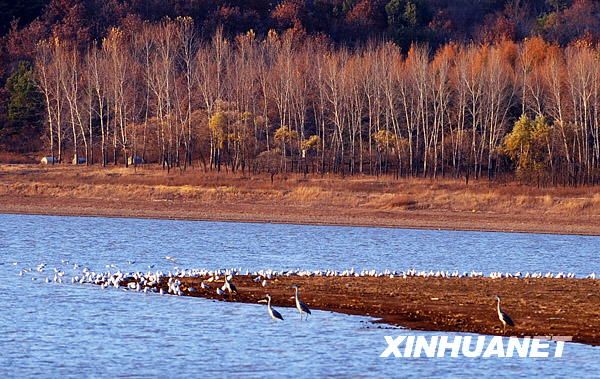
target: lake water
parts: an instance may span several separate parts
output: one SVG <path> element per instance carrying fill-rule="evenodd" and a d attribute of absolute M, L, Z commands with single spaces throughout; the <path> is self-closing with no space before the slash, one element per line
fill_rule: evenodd
<path fill-rule="evenodd" d="M 96 271 L 107 271 L 106 265 L 115 264 L 110 270 L 147 271 L 150 264 L 153 270 L 180 268 L 307 269 L 448 270 L 492 272 L 538 271 L 573 272 L 580 277 L 594 271 L 600 274 L 600 237 L 414 230 L 261 224 L 13 215 L 0 215 L 0 376 L 5 377 L 115 377 L 234 376 L 261 377 L 272 375 L 303 377 L 325 376 L 386 377 L 413 374 L 424 376 L 472 376 L 476 375 L 515 376 L 570 374 L 585 377 L 597 377 L 600 370 L 600 348 L 577 344 L 566 344 L 562 358 L 378 358 L 387 345 L 383 336 L 414 335 L 467 335 L 435 332 L 419 332 L 372 324 L 370 318 L 316 311 L 308 321 L 301 321 L 295 309 L 278 308 L 286 320 L 278 323 L 268 318 L 264 305 L 226 303 L 190 297 L 161 296 L 113 289 L 101 290 L 98 286 L 47 283 L 43 280 L 55 267 L 69 271 L 75 262 Z M 18 274 L 22 269 L 34 267 L 46 263 L 46 271 Z M 176 257 L 177 264 L 164 260 L 165 256 Z"/>

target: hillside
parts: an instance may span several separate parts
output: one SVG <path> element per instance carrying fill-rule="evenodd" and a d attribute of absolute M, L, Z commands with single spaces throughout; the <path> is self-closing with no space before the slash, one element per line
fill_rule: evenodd
<path fill-rule="evenodd" d="M 159 163 L 167 170 L 199 164 L 210 170 L 250 171 L 256 173 L 297 173 L 387 175 L 409 178 L 421 177 L 502 180 L 508 178 L 539 186 L 597 185 L 600 181 L 600 78 L 598 46 L 600 2 L 588 0 L 532 1 L 330 0 L 242 1 L 56 0 L 39 2 L 0 3 L 6 21 L 0 57 L 0 162 L 12 162 L 2 157 L 32 153 L 66 162 L 76 159 L 92 164 L 140 162 Z"/>

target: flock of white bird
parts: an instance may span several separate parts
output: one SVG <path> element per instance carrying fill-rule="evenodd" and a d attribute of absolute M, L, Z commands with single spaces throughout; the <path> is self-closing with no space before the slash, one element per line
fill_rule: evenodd
<path fill-rule="evenodd" d="M 484 272 L 474 271 L 427 271 L 411 269 L 404 271 L 386 270 L 382 271 L 372 270 L 355 271 L 354 269 L 340 271 L 334 270 L 264 270 L 252 271 L 239 268 L 214 270 L 204 269 L 182 269 L 175 267 L 171 270 L 164 271 L 160 270 L 152 271 L 153 265 L 147 266 L 149 270 L 145 272 L 112 271 L 95 272 L 82 265 L 65 260 L 61 260 L 63 267 L 48 268 L 47 264 L 41 263 L 35 266 L 22 268 L 17 275 L 22 276 L 31 273 L 31 280 L 41 280 L 47 283 L 57 283 L 70 282 L 74 284 L 92 284 L 99 285 L 103 290 L 110 287 L 120 289 L 147 293 L 151 292 L 181 296 L 185 295 L 186 290 L 190 295 L 199 290 L 193 287 L 182 287 L 181 278 L 188 277 L 192 278 L 207 277 L 199 283 L 201 289 L 207 291 L 213 291 L 220 296 L 227 296 L 238 292 L 232 280 L 235 275 L 244 275 L 253 277 L 254 282 L 264 287 L 269 286 L 269 281 L 276 277 L 387 277 L 392 278 L 429 277 L 452 278 L 468 278 L 485 277 Z M 545 272 L 490 272 L 489 278 L 577 278 L 573 272 Z M 298 287 L 293 287 L 295 292 L 296 307 L 299 311 L 301 316 L 310 314 L 308 307 L 299 300 Z M 281 314 L 271 307 L 271 299 L 269 295 L 262 302 L 266 302 L 269 314 L 272 318 L 284 320 Z M 593 271 L 584 279 L 596 279 L 596 275 Z M 107 264 L 106 268 L 117 268 L 117 264 Z M 165 257 L 169 262 L 176 263 L 175 259 L 171 257 Z M 0 264 L 10 264 L 17 266 L 18 262 Z M 130 266 L 136 262 L 129 261 Z M 166 292 L 163 287 L 167 288 Z"/>
<path fill-rule="evenodd" d="M 69 271 L 70 263 L 64 259 L 60 261 L 66 267 L 48 269 L 46 263 L 41 263 L 33 267 L 27 267 L 20 270 L 18 275 L 22 276 L 27 273 L 33 272 L 44 273 L 49 272 L 53 275 L 44 277 L 46 282 L 53 282 L 62 283 L 67 272 L 81 270 L 70 278 L 70 282 L 83 284 L 88 283 L 118 287 L 122 287 L 121 283 L 133 281 L 140 283 L 140 289 L 154 286 L 164 280 L 169 282 L 169 288 L 173 289 L 172 293 L 176 293 L 177 285 L 176 278 L 189 277 L 209 277 L 202 284 L 206 290 L 208 283 L 225 278 L 225 284 L 221 290 L 231 292 L 230 283 L 232 275 L 249 275 L 254 276 L 254 281 L 266 287 L 271 279 L 278 276 L 287 277 L 295 276 L 302 277 L 387 277 L 392 278 L 399 277 L 404 278 L 417 277 L 467 278 L 486 277 L 484 273 L 480 271 L 417 270 L 411 269 L 405 271 L 387 270 L 380 271 L 374 270 L 364 270 L 358 271 L 353 268 L 348 270 L 263 270 L 253 271 L 236 268 L 215 270 L 205 269 L 183 269 L 176 267 L 172 270 L 163 271 L 131 272 L 116 271 L 95 272 L 82 265 L 75 263 Z M 488 277 L 493 278 L 581 278 L 571 272 L 505 272 L 495 271 L 489 273 Z M 593 272 L 583 278 L 588 279 L 596 279 L 597 275 Z M 117 268 L 117 264 L 107 264 L 105 268 Z M 169 261 L 176 262 L 172 257 L 166 257 Z M 12 265 L 17 266 L 19 262 L 13 262 Z M 33 281 L 39 279 L 32 276 Z M 129 261 L 128 265 L 136 262 Z M 149 269 L 155 266 L 151 265 Z"/>
<path fill-rule="evenodd" d="M 224 296 L 239 293 L 236 287 L 232 282 L 234 275 L 239 274 L 251 275 L 255 276 L 253 280 L 263 287 L 267 287 L 271 279 L 280 275 L 290 276 L 294 275 L 307 276 L 323 275 L 323 272 L 286 271 L 264 270 L 251 272 L 247 270 L 244 272 L 240 269 L 209 270 L 205 269 L 180 269 L 176 267 L 173 271 L 126 272 L 119 270 L 115 272 L 108 271 L 96 272 L 76 263 L 71 266 L 68 260 L 60 260 L 64 267 L 48 269 L 47 264 L 41 263 L 36 266 L 21 269 L 17 275 L 22 276 L 29 273 L 38 273 L 42 276 L 31 276 L 31 280 L 41 280 L 47 283 L 62 283 L 69 280 L 66 272 L 71 271 L 70 282 L 74 284 L 92 284 L 97 285 L 104 289 L 111 287 L 119 289 L 148 293 L 169 294 L 179 296 L 185 295 L 185 290 L 189 294 L 193 294 L 198 290 L 194 287 L 182 287 L 181 278 L 208 277 L 200 282 L 200 287 L 205 290 L 215 290 L 217 295 Z M 311 314 L 310 309 L 299 299 L 298 286 L 291 286 L 295 291 L 294 297 L 296 306 L 301 316 Z M 258 300 L 261 302 L 266 302 L 269 315 L 274 319 L 284 320 L 281 314 L 271 307 L 271 297 L 267 294 L 265 299 Z M 108 264 L 105 268 L 117 268 L 116 264 Z M 176 264 L 176 259 L 169 257 L 164 258 Z M 136 263 L 129 260 L 128 264 Z M 19 262 L 12 262 L 16 266 Z M 331 276 L 330 271 L 325 274 Z M 219 285 L 222 280 L 223 286 Z M 152 269 L 153 265 L 147 267 Z M 166 293 L 163 287 L 167 288 Z"/>

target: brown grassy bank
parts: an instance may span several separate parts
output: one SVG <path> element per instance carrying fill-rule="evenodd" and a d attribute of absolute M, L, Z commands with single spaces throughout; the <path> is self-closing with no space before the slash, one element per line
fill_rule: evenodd
<path fill-rule="evenodd" d="M 449 179 L 395 179 L 387 177 L 356 177 L 285 175 L 276 176 L 273 184 L 268 175 L 204 172 L 196 168 L 183 172 L 177 169 L 168 173 L 156 166 L 129 167 L 76 167 L 65 165 L 48 166 L 19 164 L 15 165 L 0 165 L 0 212 L 17 213 L 81 215 L 218 220 L 357 225 L 399 227 L 585 234 L 600 235 L 600 193 L 596 187 L 565 188 L 538 188 L 512 184 L 498 184 L 485 181 L 466 183 Z"/>
<path fill-rule="evenodd" d="M 301 285 L 300 293 L 302 300 L 311 308 L 380 318 L 382 322 L 419 330 L 470 332 L 484 334 L 503 334 L 513 336 L 572 336 L 574 341 L 600 346 L 600 280 L 582 279 L 451 278 L 397 277 L 275 277 L 265 288 L 247 276 L 236 276 L 233 281 L 240 293 L 222 296 L 216 294 L 215 288 L 223 285 L 223 279 L 210 283 L 211 289 L 202 289 L 199 284 L 208 277 L 180 278 L 184 295 L 202 297 L 227 301 L 255 303 L 269 293 L 273 298 L 273 306 L 294 307 L 291 284 Z M 513 318 L 515 325 L 504 333 L 496 312 L 495 294 L 501 296 L 503 310 Z M 286 318 L 299 317 L 297 309 L 280 309 Z M 161 288 L 166 291 L 167 286 L 164 280 Z"/>

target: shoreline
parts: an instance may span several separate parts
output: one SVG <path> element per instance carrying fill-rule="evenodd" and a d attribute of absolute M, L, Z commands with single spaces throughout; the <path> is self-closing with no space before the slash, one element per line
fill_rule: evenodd
<path fill-rule="evenodd" d="M 265 288 L 248 275 L 236 275 L 231 282 L 238 288 L 239 294 L 218 295 L 215 290 L 224 284 L 223 277 L 208 283 L 211 289 L 204 289 L 200 286 L 210 276 L 194 277 L 178 277 L 182 295 L 232 302 L 256 303 L 268 293 L 273 297 L 272 304 L 287 318 L 300 317 L 291 298 L 293 291 L 290 287 L 294 284 L 300 286 L 300 299 L 312 309 L 377 318 L 374 322 L 401 326 L 411 330 L 420 330 L 450 332 L 465 332 L 481 334 L 524 337 L 529 336 L 571 336 L 573 342 L 600 346 L 600 313 L 594 305 L 600 304 L 600 280 L 587 279 L 475 278 L 394 277 L 288 276 L 274 276 Z M 515 327 L 503 331 L 497 315 L 494 294 L 502 297 L 502 309 L 515 321 Z M 168 292 L 168 285 L 164 280 L 153 289 Z M 130 278 L 123 281 L 125 285 L 136 281 Z M 269 317 L 265 308 L 264 317 Z"/>
<path fill-rule="evenodd" d="M 280 224 L 319 226 L 335 226 L 381 228 L 430 230 L 492 232 L 595 236 L 600 236 L 600 220 L 583 220 L 579 223 L 561 218 L 530 215 L 514 215 L 510 216 L 487 213 L 473 213 L 442 211 L 377 211 L 345 209 L 330 207 L 321 208 L 316 212 L 308 207 L 300 207 L 280 204 L 262 207 L 250 202 L 210 204 L 204 202 L 140 201 L 122 201 L 78 198 L 70 199 L 66 205 L 63 199 L 39 197 L 0 196 L 0 213 L 13 214 L 56 216 L 154 219 L 193 221 Z"/>
<path fill-rule="evenodd" d="M 70 216 L 313 225 L 350 226 L 434 230 L 536 233 L 571 235 L 600 236 L 600 196 L 595 188 L 546 190 L 510 185 L 493 187 L 488 183 L 480 183 L 467 187 L 457 181 L 401 180 L 365 178 L 305 178 L 297 176 L 284 177 L 272 184 L 268 175 L 245 176 L 195 172 L 172 174 L 151 168 L 135 171 L 122 168 L 11 166 L 0 166 L 0 213 Z M 493 335 L 503 334 L 492 296 L 498 295 L 503 298 L 503 308 L 518 325 L 503 335 L 530 336 L 572 336 L 575 342 L 600 345 L 600 280 L 586 279 L 478 278 L 390 277 L 274 277 L 266 288 L 246 276 L 239 275 L 233 279 L 241 294 L 223 297 L 217 294 L 215 286 L 209 291 L 189 291 L 190 287 L 200 288 L 201 278 L 181 278 L 184 294 L 219 300 L 255 303 L 267 293 L 272 294 L 274 307 L 292 306 L 290 285 L 300 284 L 302 300 L 311 308 L 343 313 L 375 317 L 381 322 L 419 330 L 467 332 Z"/>
<path fill-rule="evenodd" d="M 292 174 L 280 175 L 274 182 L 267 174 L 202 172 L 198 170 L 164 172 L 160 167 L 146 166 L 137 168 L 80 166 L 0 165 L 0 213 L 216 221 L 314 225 L 352 226 L 435 230 L 509 232 L 600 236 L 600 194 L 597 187 L 565 188 L 539 188 L 512 183 L 476 182 L 468 185 L 455 179 L 405 178 L 356 176 L 346 177 Z"/>

